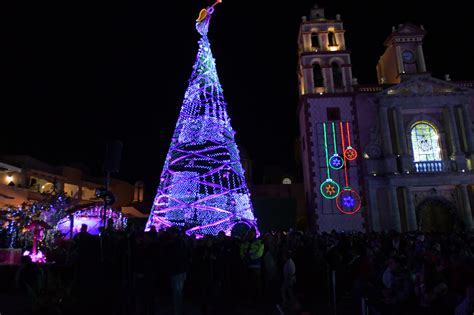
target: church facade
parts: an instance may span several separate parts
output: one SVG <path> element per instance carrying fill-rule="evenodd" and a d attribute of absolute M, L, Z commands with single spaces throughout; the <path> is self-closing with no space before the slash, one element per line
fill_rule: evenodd
<path fill-rule="evenodd" d="M 298 78 L 300 99 L 298 108 L 305 191 L 309 222 L 317 231 L 370 231 L 395 230 L 401 232 L 417 230 L 428 231 L 449 231 L 473 228 L 474 144 L 473 124 L 474 114 L 474 82 L 453 82 L 447 77 L 443 80 L 431 76 L 425 65 L 423 46 L 425 31 L 422 27 L 407 23 L 393 29 L 384 43 L 386 48 L 377 65 L 378 85 L 359 85 L 352 73 L 350 52 L 345 45 L 343 22 L 338 14 L 334 20 L 325 18 L 324 9 L 314 6 L 309 17 L 303 17 L 298 38 L 299 50 Z"/>

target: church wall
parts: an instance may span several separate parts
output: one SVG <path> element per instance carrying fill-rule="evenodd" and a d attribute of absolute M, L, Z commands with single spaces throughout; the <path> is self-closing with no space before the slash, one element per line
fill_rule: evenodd
<path fill-rule="evenodd" d="M 379 79 L 379 83 L 383 77 L 384 83 L 395 83 L 399 82 L 397 64 L 394 62 L 395 58 L 395 50 L 393 46 L 387 48 L 386 52 L 381 57 L 379 62 L 380 72 L 381 77 Z"/>
<path fill-rule="evenodd" d="M 300 137 L 303 174 L 304 188 L 304 197 L 308 211 L 308 223 L 311 228 L 317 228 L 316 221 L 316 214 L 314 210 L 316 206 L 315 201 L 316 197 L 311 188 L 315 186 L 313 172 L 314 166 L 312 160 L 314 153 L 312 150 L 311 141 L 311 119 L 306 102 L 302 101 L 299 108 L 299 113 Z"/>
<path fill-rule="evenodd" d="M 353 215 L 342 214 L 337 208 L 335 199 L 326 199 L 322 197 L 319 189 L 320 185 L 326 178 L 326 165 L 324 145 L 324 135 L 322 123 L 327 122 L 327 108 L 336 107 L 340 108 L 341 120 L 350 122 L 351 130 L 353 130 L 353 125 L 352 96 L 343 96 L 339 97 L 329 97 L 308 99 L 310 117 L 312 122 L 311 129 L 311 146 L 314 153 L 312 159 L 314 166 L 313 180 L 314 184 L 312 192 L 316 198 L 312 201 L 318 206 L 313 210 L 317 213 L 319 231 L 330 231 L 334 229 L 338 231 L 362 231 L 364 219 L 360 211 Z M 350 186 L 360 193 L 360 189 L 358 177 L 358 170 L 356 166 L 356 161 L 351 161 L 349 165 L 348 174 Z M 341 188 L 345 186 L 344 173 L 342 169 L 337 171 L 331 170 L 331 178 L 340 184 Z M 333 152 L 332 140 L 328 140 L 328 145 L 331 156 Z M 353 142 L 357 144 L 357 138 L 352 135 Z M 339 132 L 337 127 L 336 129 L 337 139 L 339 139 Z M 338 142 L 339 150 L 340 153 L 340 142 Z"/>
<path fill-rule="evenodd" d="M 468 227 L 472 227 L 472 211 L 474 203 L 474 168 L 473 164 L 474 138 L 472 130 L 474 118 L 474 101 L 470 82 L 455 83 L 434 78 L 426 71 L 422 47 L 425 29 L 409 23 L 395 27 L 385 42 L 386 50 L 377 63 L 377 73 L 381 84 L 377 87 L 358 85 L 352 81 L 350 51 L 325 51 L 329 24 L 326 20 L 313 19 L 308 22 L 305 16 L 299 34 L 309 39 L 312 31 L 319 34 L 321 48 L 309 49 L 300 42 L 300 56 L 299 63 L 305 73 L 300 76 L 307 88 L 301 100 L 299 116 L 301 140 L 306 142 L 306 148 L 303 152 L 303 167 L 308 204 L 315 226 L 320 231 L 380 230 L 414 231 L 417 227 L 416 207 L 425 200 L 435 198 L 454 204 L 457 212 L 455 217 Z M 342 214 L 337 208 L 335 199 L 326 199 L 321 195 L 320 186 L 327 178 L 326 158 L 322 122 L 328 122 L 328 107 L 340 108 L 340 121 L 350 121 L 352 144 L 360 154 L 357 160 L 350 163 L 348 173 L 351 187 L 358 191 L 362 201 L 362 209 L 354 215 Z M 437 129 L 441 150 L 441 160 L 428 156 L 414 164 L 411 137 L 411 128 L 417 121 L 427 121 Z M 313 89 L 312 66 L 315 62 L 321 65 L 325 82 L 325 90 Z M 334 61 L 341 65 L 345 89 L 333 89 L 333 77 L 330 65 Z M 330 177 L 343 188 L 345 184 L 344 171 L 330 169 Z M 429 206 L 424 202 L 423 209 L 439 209 L 439 203 Z M 328 140 L 329 157 L 333 154 L 332 139 Z M 403 53 L 406 49 L 412 51 L 415 58 Z M 324 16 L 324 10 L 318 8 L 319 16 Z M 466 156 L 471 160 L 466 166 Z M 427 134 L 422 137 L 432 137 Z"/>
<path fill-rule="evenodd" d="M 358 143 L 359 147 L 357 148 L 361 158 L 363 158 L 364 148 L 368 145 L 370 141 L 371 133 L 375 133 L 377 127 L 378 113 L 377 106 L 375 103 L 375 98 L 373 95 L 365 94 L 361 94 L 354 97 L 357 116 L 358 134 Z"/>

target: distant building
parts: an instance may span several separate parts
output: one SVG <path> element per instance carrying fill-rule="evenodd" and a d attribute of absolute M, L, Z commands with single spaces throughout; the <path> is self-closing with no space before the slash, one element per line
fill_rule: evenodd
<path fill-rule="evenodd" d="M 85 204 L 100 200 L 96 198 L 95 191 L 97 188 L 105 186 L 105 178 L 92 177 L 88 175 L 81 169 L 67 166 L 54 166 L 43 162 L 28 156 L 20 155 L 0 156 L 0 206 L 9 205 L 20 205 L 25 202 L 39 200 L 41 199 L 41 193 L 55 192 L 63 192 L 70 197 L 78 200 L 79 204 Z M 135 186 L 122 180 L 112 178 L 110 182 L 110 191 L 114 194 L 116 201 L 113 207 L 119 207 L 132 205 L 135 202 L 143 201 L 143 183 L 139 182 Z"/>
<path fill-rule="evenodd" d="M 263 167 L 263 182 L 256 183 L 253 178 L 252 174 L 253 162 L 246 149 L 239 145 L 240 154 L 242 165 L 245 171 L 245 175 L 250 192 L 254 210 L 260 230 L 264 232 L 272 230 L 287 230 L 291 228 L 295 228 L 304 229 L 307 224 L 307 213 L 303 185 L 300 180 L 300 176 L 289 174 L 279 167 L 275 166 L 267 166 Z"/>
<path fill-rule="evenodd" d="M 319 231 L 342 230 L 383 230 L 410 231 L 418 229 L 426 231 L 449 231 L 460 228 L 472 229 L 472 212 L 474 175 L 473 170 L 474 137 L 473 132 L 474 106 L 473 82 L 452 82 L 448 76 L 443 80 L 432 77 L 426 68 L 422 44 L 426 32 L 424 28 L 407 23 L 396 27 L 385 41 L 386 50 L 377 64 L 378 85 L 360 86 L 352 74 L 351 53 L 345 45 L 343 22 L 338 14 L 334 20 L 325 18 L 324 9 L 314 6 L 309 18 L 303 17 L 298 38 L 299 48 L 299 66 L 298 70 L 300 101 L 298 109 L 304 177 L 305 196 L 311 225 Z M 355 160 L 345 160 L 346 168 L 332 168 L 328 160 L 338 153 L 341 158 L 347 148 L 349 138 L 359 155 Z M 345 189 L 349 185 L 360 197 Z M 339 184 L 342 194 L 338 195 L 335 183 Z"/>

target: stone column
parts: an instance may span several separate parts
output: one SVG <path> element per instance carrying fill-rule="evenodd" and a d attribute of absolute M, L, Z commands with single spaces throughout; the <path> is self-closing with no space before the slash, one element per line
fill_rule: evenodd
<path fill-rule="evenodd" d="M 303 51 L 306 52 L 310 52 L 311 50 L 312 45 L 311 40 L 311 32 L 304 32 L 303 34 L 302 32 L 303 46 Z"/>
<path fill-rule="evenodd" d="M 418 72 L 426 72 L 426 68 L 424 56 L 424 55 L 421 43 L 420 45 L 417 46 L 417 52 L 416 50 L 417 56 L 416 54 L 417 68 Z"/>
<path fill-rule="evenodd" d="M 390 228 L 398 232 L 401 232 L 401 222 L 397 195 L 396 186 L 389 186 L 390 202 L 391 202 L 390 207 Z"/>
<path fill-rule="evenodd" d="M 391 155 L 393 154 L 392 145 L 389 126 L 388 115 L 388 108 L 386 107 L 380 106 L 379 111 L 379 116 L 382 136 L 383 146 L 383 151 L 384 155 Z"/>
<path fill-rule="evenodd" d="M 453 106 L 449 105 L 445 107 L 446 111 L 447 118 L 449 122 L 450 130 L 449 134 L 450 140 L 452 147 L 452 157 L 454 157 L 456 161 L 458 170 L 466 169 L 467 165 L 465 155 L 461 152 L 460 145 L 459 137 L 456 123 L 454 111 Z"/>
<path fill-rule="evenodd" d="M 408 148 L 406 138 L 405 128 L 404 124 L 403 117 L 400 106 L 396 106 L 395 109 L 395 118 L 397 125 L 398 136 L 400 149 L 402 155 L 408 154 Z"/>
<path fill-rule="evenodd" d="M 372 229 L 377 232 L 381 231 L 381 226 L 380 217 L 377 198 L 377 191 L 375 187 L 369 186 L 369 200 L 370 204 L 369 206 Z"/>
<path fill-rule="evenodd" d="M 460 144 L 459 139 L 456 122 L 453 107 L 449 105 L 445 107 L 446 111 L 447 119 L 449 123 L 450 130 L 449 134 L 452 147 L 452 154 L 457 156 L 460 152 Z"/>
<path fill-rule="evenodd" d="M 346 92 L 351 92 L 352 90 L 352 75 L 350 63 L 346 65 L 342 66 L 341 69 L 343 75 L 343 79 L 344 89 Z"/>
<path fill-rule="evenodd" d="M 393 154 L 391 138 L 389 125 L 388 114 L 388 108 L 380 105 L 379 110 L 379 117 L 381 129 L 381 133 L 383 144 L 383 148 L 385 164 L 386 172 L 389 173 L 394 173 L 397 169 L 396 162 L 395 158 Z"/>
<path fill-rule="evenodd" d="M 402 74 L 404 71 L 404 69 L 402 55 L 400 46 L 396 46 L 396 47 L 397 65 L 399 74 Z"/>
<path fill-rule="evenodd" d="M 21 187 L 29 189 L 29 177 L 26 173 L 22 171 L 21 173 L 18 173 L 18 177 L 19 177 L 18 183 Z M 17 184 L 16 182 L 15 184 Z"/>
<path fill-rule="evenodd" d="M 80 186 L 79 187 L 77 195 L 77 199 L 79 200 L 82 200 L 82 188 L 84 187 Z"/>
<path fill-rule="evenodd" d="M 64 192 L 64 182 L 60 180 L 56 180 L 55 187 L 56 191 L 59 192 Z"/>
<path fill-rule="evenodd" d="M 471 208 L 466 184 L 461 184 L 460 187 L 463 206 L 463 217 L 466 228 L 466 230 L 471 230 L 473 227 L 473 222 Z"/>
<path fill-rule="evenodd" d="M 472 126 L 472 120 L 471 113 L 469 109 L 469 105 L 465 102 L 462 106 L 462 117 L 464 125 L 465 133 L 467 144 L 467 149 L 468 153 L 473 153 L 474 149 Z"/>
<path fill-rule="evenodd" d="M 344 31 L 335 31 L 335 35 L 336 41 L 339 47 L 339 50 L 345 50 L 346 48 L 345 46 Z"/>
<path fill-rule="evenodd" d="M 303 69 L 304 91 L 305 89 L 304 94 L 309 94 L 314 92 L 314 88 L 313 77 L 312 70 L 313 72 L 312 66 L 304 66 Z"/>
<path fill-rule="evenodd" d="M 407 135 L 405 130 L 405 126 L 402 112 L 400 106 L 395 106 L 395 119 L 397 126 L 397 131 L 398 133 L 397 138 L 399 142 L 400 151 L 401 157 L 402 172 L 405 173 L 411 171 L 413 163 L 413 158 L 409 154 L 408 146 L 407 141 Z"/>
<path fill-rule="evenodd" d="M 416 212 L 414 203 L 413 198 L 413 194 L 411 188 L 407 186 L 406 188 L 405 186 L 406 198 L 407 222 L 408 230 L 410 231 L 414 231 L 418 229 L 417 223 Z"/>
<path fill-rule="evenodd" d="M 324 79 L 325 91 L 326 93 L 330 93 L 334 92 L 334 86 L 332 76 L 332 70 L 330 66 L 322 66 L 322 72 Z"/>
<path fill-rule="evenodd" d="M 328 51 L 328 32 L 326 31 L 321 31 L 320 33 L 319 31 L 319 35 L 320 49 L 323 51 Z"/>

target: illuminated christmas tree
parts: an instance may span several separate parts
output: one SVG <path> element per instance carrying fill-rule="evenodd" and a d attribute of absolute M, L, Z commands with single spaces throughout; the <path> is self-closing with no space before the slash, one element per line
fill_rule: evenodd
<path fill-rule="evenodd" d="M 215 235 L 223 230 L 228 236 L 236 224 L 241 223 L 256 228 L 256 222 L 237 147 L 224 100 L 222 88 L 219 81 L 214 60 L 207 35 L 210 19 L 218 0 L 213 6 L 201 10 L 195 26 L 200 35 L 198 54 L 184 99 L 176 127 L 165 162 L 151 213 L 146 226 L 147 232 L 153 225 L 158 230 L 173 226 L 183 227 L 188 234 L 202 235 L 207 234 Z"/>

